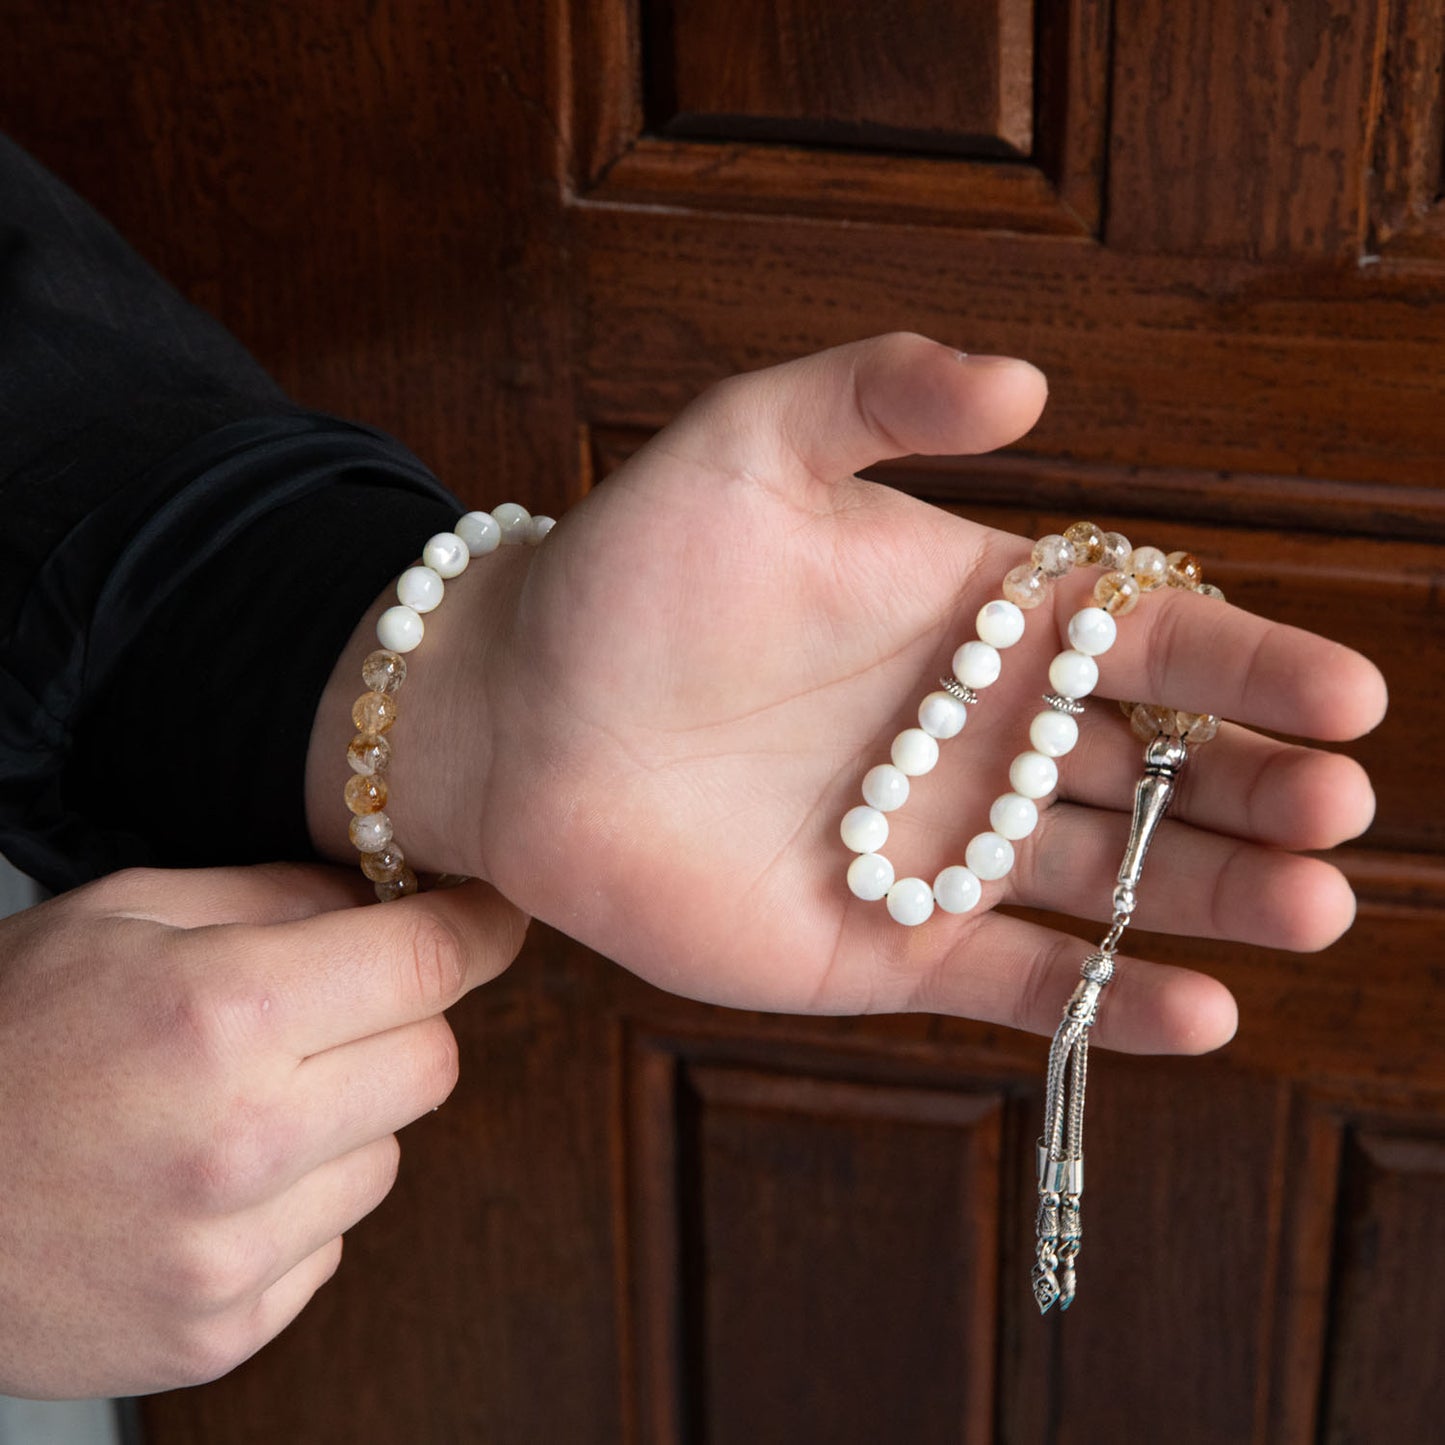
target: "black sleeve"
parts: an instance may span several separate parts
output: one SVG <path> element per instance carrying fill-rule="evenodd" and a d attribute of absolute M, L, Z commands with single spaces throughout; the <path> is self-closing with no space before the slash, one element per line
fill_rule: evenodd
<path fill-rule="evenodd" d="M 361 613 L 433 532 L 451 527 L 460 506 L 404 446 L 379 432 L 295 407 L 232 336 L 174 292 L 83 202 L 14 145 L 0 136 L 0 851 L 51 888 L 61 889 L 130 863 L 185 865 L 310 856 L 302 787 L 311 720 L 330 669 Z"/>

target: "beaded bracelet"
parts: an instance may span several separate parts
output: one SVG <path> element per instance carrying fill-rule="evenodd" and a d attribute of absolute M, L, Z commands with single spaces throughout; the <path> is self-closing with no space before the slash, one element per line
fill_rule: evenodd
<path fill-rule="evenodd" d="M 979 904 L 983 882 L 1003 879 L 1015 864 L 1014 843 L 1030 835 L 1038 823 L 1037 800 L 1055 790 L 1059 759 L 1077 744 L 1082 701 L 1099 683 L 1098 657 L 1110 650 L 1117 636 L 1115 618 L 1133 610 L 1142 595 L 1168 585 L 1223 599 L 1221 589 L 1202 582 L 1202 568 L 1192 554 L 1131 547 L 1123 535 L 1080 522 L 1035 543 L 1030 560 L 1005 575 L 1002 598 L 988 602 L 976 616 L 977 637 L 954 652 L 952 674 L 919 705 L 919 726 L 897 734 L 889 762 L 870 769 L 863 781 L 864 804 L 845 813 L 841 828 L 844 843 L 857 854 L 847 869 L 848 887 L 860 900 L 885 900 L 890 916 L 904 925 L 921 925 L 938 907 L 959 915 Z M 1031 1280 L 1040 1311 L 1071 1305 L 1077 1289 L 1076 1263 L 1082 1243 L 1083 1127 L 1088 1042 L 1103 990 L 1113 976 L 1115 952 L 1137 905 L 1136 891 L 1145 855 L 1172 798 L 1190 744 L 1204 744 L 1216 735 L 1219 719 L 1145 703 L 1120 703 L 1136 735 L 1146 742 L 1144 776 L 1136 788 L 1129 840 L 1116 880 L 1110 928 L 1096 951 L 1088 955 L 1051 1045 L 1045 1088 L 1045 1132 L 1038 1142 L 1037 1252 Z M 980 695 L 1002 672 L 1001 652 L 1022 638 L 1026 612 L 1042 604 L 1051 585 L 1078 563 L 1107 569 L 1093 589 L 1093 604 L 1076 611 L 1066 628 L 1070 645 L 1050 663 L 1046 707 L 1029 724 L 1031 749 L 1016 755 L 1008 773 L 1012 790 L 997 797 L 990 810 L 991 830 L 974 835 L 965 849 L 966 865 L 946 866 L 930 887 L 922 878 L 895 879 L 892 864 L 878 852 L 889 835 L 887 815 L 907 801 L 911 779 L 931 771 L 939 757 L 939 742 L 958 735 Z"/>
<path fill-rule="evenodd" d="M 385 902 L 417 892 L 418 880 L 395 837 L 392 821 L 385 811 L 389 790 L 385 776 L 393 755 L 388 736 L 398 717 L 398 695 L 408 675 L 405 655 L 419 647 L 425 632 L 423 616 L 441 604 L 446 581 L 462 575 L 473 557 L 485 555 L 503 545 L 540 544 L 556 523 L 548 516 L 533 516 L 517 503 L 503 503 L 490 513 L 475 510 L 462 515 L 452 532 L 437 533 L 424 546 L 421 563 L 403 571 L 396 584 L 398 603 L 382 612 L 376 627 L 379 648 L 364 659 L 361 674 L 367 690 L 356 700 L 351 713 L 356 732 L 347 747 L 347 761 L 353 773 L 343 791 L 351 817 L 348 835 L 360 854 L 361 872 L 374 884 L 377 900 Z"/>

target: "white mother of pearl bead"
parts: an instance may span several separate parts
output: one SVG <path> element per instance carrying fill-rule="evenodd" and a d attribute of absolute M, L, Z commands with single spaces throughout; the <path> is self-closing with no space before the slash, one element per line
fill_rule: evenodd
<path fill-rule="evenodd" d="M 1077 699 L 1085 696 L 1092 692 L 1098 681 L 1099 675 L 1098 665 L 1093 658 L 1081 652 L 1072 649 L 1058 653 L 1050 664 L 1049 673 L 1050 685 L 1054 692 L 1066 697 Z"/>
<path fill-rule="evenodd" d="M 892 764 L 901 772 L 910 776 L 918 776 L 928 773 L 936 765 L 939 755 L 938 741 L 920 728 L 909 728 L 899 733 L 893 741 L 891 749 Z"/>
<path fill-rule="evenodd" d="M 472 557 L 485 555 L 495 550 L 501 544 L 501 530 L 493 517 L 485 511 L 472 511 L 463 515 L 455 525 L 454 532 L 465 542 Z"/>
<path fill-rule="evenodd" d="M 976 629 L 979 639 L 999 649 L 1010 647 L 1019 641 L 1025 629 L 1025 621 L 1022 610 L 1012 602 L 1002 599 L 997 599 L 986 603 L 976 616 Z"/>
<path fill-rule="evenodd" d="M 1092 657 L 1104 654 L 1113 646 L 1117 636 L 1117 625 L 1113 617 L 1101 607 L 1089 606 L 1075 613 L 1068 625 L 1068 639 L 1072 647 L 1079 652 Z"/>
<path fill-rule="evenodd" d="M 1027 799 L 1037 799 L 1046 795 L 1056 787 L 1058 779 L 1058 767 L 1052 759 L 1038 751 L 1025 751 L 1015 757 L 1010 767 L 1009 778 L 1013 790 Z"/>
<path fill-rule="evenodd" d="M 467 543 L 454 532 L 444 532 L 433 535 L 424 546 L 422 555 L 424 564 L 432 568 L 444 579 L 451 579 L 465 571 L 470 561 L 470 554 Z"/>
<path fill-rule="evenodd" d="M 1022 839 L 1032 833 L 1038 822 L 1038 809 L 1033 800 L 1018 793 L 1011 792 L 1000 795 L 991 806 L 989 817 L 990 824 L 994 831 L 1010 841 Z"/>
<path fill-rule="evenodd" d="M 952 660 L 953 671 L 960 681 L 970 688 L 984 688 L 996 681 L 1001 671 L 1001 659 L 997 648 L 986 642 L 974 640 L 966 643 L 956 650 Z"/>
<path fill-rule="evenodd" d="M 1071 715 L 1049 708 L 1037 714 L 1031 722 L 1029 736 L 1034 749 L 1048 757 L 1055 758 L 1065 755 L 1072 750 L 1078 741 L 1079 731 L 1077 720 Z"/>
<path fill-rule="evenodd" d="M 982 881 L 993 881 L 1003 878 L 1013 867 L 1015 855 L 1011 842 L 995 832 L 983 832 L 974 836 L 968 843 L 965 854 L 968 868 Z"/>
<path fill-rule="evenodd" d="M 864 853 L 852 860 L 847 871 L 847 881 L 850 891 L 861 900 L 872 902 L 884 898 L 895 881 L 894 866 L 882 855 L 875 853 Z"/>
<path fill-rule="evenodd" d="M 505 502 L 492 509 L 492 515 L 501 530 L 501 538 L 503 545 L 524 544 L 529 538 L 531 515 L 527 509 L 516 503 Z"/>
<path fill-rule="evenodd" d="M 408 653 L 421 644 L 425 629 L 421 615 L 410 606 L 396 605 L 385 610 L 378 619 L 376 631 L 378 641 L 382 647 L 398 653 Z"/>
<path fill-rule="evenodd" d="M 862 785 L 862 793 L 866 804 L 883 812 L 893 811 L 905 803 L 909 794 L 909 780 L 907 775 L 898 768 L 890 764 L 880 764 L 870 769 L 865 775 Z"/>
<path fill-rule="evenodd" d="M 536 546 L 541 543 L 556 525 L 556 519 L 542 514 L 531 517 L 528 529 L 527 541 L 529 545 Z"/>
<path fill-rule="evenodd" d="M 962 730 L 967 721 L 967 709 L 964 703 L 946 692 L 936 691 L 926 695 L 919 707 L 918 717 L 921 729 L 934 738 L 944 740 L 954 737 Z"/>
<path fill-rule="evenodd" d="M 891 917 L 900 924 L 915 926 L 926 922 L 934 911 L 934 898 L 932 890 L 924 880 L 910 877 L 899 880 L 890 887 L 887 893 L 887 908 Z"/>
<path fill-rule="evenodd" d="M 981 897 L 981 884 L 976 875 L 969 869 L 961 865 L 952 865 L 942 870 L 935 879 L 933 889 L 935 899 L 939 907 L 952 914 L 960 914 L 975 908 Z"/>
<path fill-rule="evenodd" d="M 848 810 L 841 821 L 840 832 L 844 844 L 854 853 L 876 853 L 888 839 L 889 825 L 884 814 L 871 806 L 861 805 Z"/>
<path fill-rule="evenodd" d="M 435 570 L 427 566 L 413 566 L 402 573 L 397 582 L 397 594 L 400 602 L 419 613 L 428 613 L 441 603 L 444 593 L 444 582 Z"/>

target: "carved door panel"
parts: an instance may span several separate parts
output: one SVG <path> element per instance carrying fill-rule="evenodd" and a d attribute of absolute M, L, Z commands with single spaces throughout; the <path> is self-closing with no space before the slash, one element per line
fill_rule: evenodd
<path fill-rule="evenodd" d="M 1445 432 L 1445 4 L 1051 0 L 548 0 L 548 4 L 172 2 L 133 12 L 12 0 L 1 121 L 99 204 L 159 265 L 230 324 L 301 399 L 390 427 L 479 503 L 503 489 L 550 511 L 574 501 L 713 378 L 896 327 L 1034 360 L 1050 373 L 1053 399 L 1040 428 L 1006 455 L 891 466 L 885 480 L 1026 535 L 1087 515 L 1200 553 L 1233 601 L 1334 634 L 1380 660 L 1392 685 L 1393 721 L 1357 747 L 1380 791 L 1378 823 L 1345 860 L 1362 902 L 1355 931 L 1318 958 L 1160 938 L 1138 947 L 1221 975 L 1243 1005 L 1239 1039 L 1210 1060 L 1098 1059 L 1086 1294 L 1068 1318 L 1037 1318 L 1026 1286 L 1042 1040 L 931 1018 L 809 1021 L 728 1013 L 673 1001 L 546 932 L 507 978 L 457 1011 L 465 1081 L 448 1109 L 410 1131 L 397 1193 L 348 1240 L 348 1264 L 295 1327 L 231 1378 L 143 1406 L 151 1441 L 556 1442 L 1348 1441 L 1434 1438 L 1433 1383 L 1445 1375 L 1445 1306 L 1429 1279 L 1445 1194 L 1445 1035 L 1438 1008 L 1445 824 L 1437 765 Z"/>

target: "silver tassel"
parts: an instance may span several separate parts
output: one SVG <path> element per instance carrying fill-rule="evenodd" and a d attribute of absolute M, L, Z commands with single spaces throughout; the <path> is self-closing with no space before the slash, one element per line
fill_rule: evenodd
<path fill-rule="evenodd" d="M 1136 890 L 1147 850 L 1174 794 L 1177 777 L 1189 754 L 1180 738 L 1160 735 L 1145 749 L 1145 775 L 1137 785 L 1131 831 L 1114 893 L 1111 927 L 1097 950 L 1083 961 L 1080 981 L 1070 997 L 1050 1048 L 1045 1095 L 1045 1132 L 1038 1142 L 1038 1180 L 1037 1249 L 1032 1278 L 1033 1296 L 1042 1314 L 1056 1303 L 1066 1311 L 1076 1295 L 1076 1262 L 1082 1243 L 1081 1202 L 1084 1175 L 1083 1130 L 1089 1032 L 1096 1019 L 1102 995 L 1114 972 L 1114 953 L 1137 905 Z"/>

